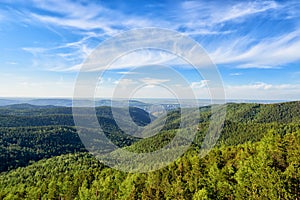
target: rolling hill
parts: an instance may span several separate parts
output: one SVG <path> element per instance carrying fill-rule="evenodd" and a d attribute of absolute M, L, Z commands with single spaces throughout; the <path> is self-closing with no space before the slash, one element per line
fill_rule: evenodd
<path fill-rule="evenodd" d="M 226 118 L 224 122 L 221 136 L 217 144 L 208 155 L 200 159 L 199 154 L 202 141 L 207 132 L 211 115 L 210 106 L 200 107 L 200 116 L 187 116 L 192 119 L 197 117 L 199 121 L 196 136 L 190 148 L 183 156 L 166 167 L 150 173 L 127 173 L 112 169 L 100 163 L 85 151 L 72 122 L 71 108 L 64 107 L 34 106 L 25 104 L 5 107 L 0 108 L 1 151 L 0 155 L 5 164 L 0 175 L 0 199 L 147 199 L 296 199 L 300 197 L 300 173 L 299 169 L 300 137 L 300 102 L 289 102 L 272 104 L 244 103 L 230 103 L 226 105 Z M 143 139 L 135 138 L 122 132 L 114 121 L 113 116 L 109 107 L 97 107 L 96 111 L 100 124 L 112 141 L 121 147 L 136 153 L 156 151 L 170 142 L 174 137 L 179 127 L 180 112 L 176 110 L 170 111 L 165 117 L 156 119 L 150 123 L 151 116 L 141 109 L 131 108 L 130 114 L 136 124 L 147 127 L 151 129 L 164 120 L 167 121 L 156 135 Z M 125 112 L 122 108 L 118 108 L 119 113 Z"/>
<path fill-rule="evenodd" d="M 46 158 L 63 154 L 86 151 L 75 129 L 73 120 L 72 109 L 68 107 L 44 106 L 38 106 L 27 104 L 17 104 L 0 108 L 0 158 L 3 162 L 0 168 L 0 171 L 4 171 L 21 166 L 26 166 L 31 162 Z M 117 125 L 113 118 L 110 107 L 97 107 L 96 111 L 99 123 L 105 134 L 114 144 L 120 147 L 128 146 L 138 140 L 138 138 L 124 134 Z M 139 108 L 130 108 L 130 113 L 134 122 L 139 125 L 143 126 L 150 123 L 150 117 L 155 118 Z M 121 114 L 128 111 L 121 108 L 117 108 L 116 112 Z M 125 118 L 123 123 L 127 123 Z"/>

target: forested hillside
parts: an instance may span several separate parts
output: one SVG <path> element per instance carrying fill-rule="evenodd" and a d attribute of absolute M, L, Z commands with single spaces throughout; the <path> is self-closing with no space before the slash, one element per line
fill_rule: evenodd
<path fill-rule="evenodd" d="M 216 146 L 207 156 L 200 158 L 199 153 L 200 147 L 207 130 L 211 113 L 209 106 L 200 108 L 200 116 L 193 116 L 199 118 L 198 131 L 190 149 L 179 159 L 165 168 L 154 172 L 138 174 L 121 172 L 104 166 L 87 153 L 79 138 L 74 125 L 71 108 L 47 106 L 33 106 L 26 104 L 0 107 L 0 157 L 2 161 L 0 179 L 0 199 L 169 199 L 300 199 L 300 101 L 276 104 L 226 104 L 226 119 L 223 126 L 222 134 Z M 178 110 L 170 111 L 166 117 L 166 123 L 161 131 L 154 136 L 144 139 L 139 139 L 124 133 L 116 124 L 109 107 L 97 107 L 96 112 L 101 126 L 105 131 L 106 135 L 116 144 L 133 152 L 147 152 L 159 149 L 171 141 L 179 127 L 180 112 Z M 142 110 L 137 108 L 131 108 L 130 114 L 137 125 L 146 126 L 154 117 Z M 123 109 L 118 110 L 122 113 Z"/>
<path fill-rule="evenodd" d="M 0 108 L 0 159 L 2 162 L 0 168 L 0 172 L 19 167 L 20 166 L 26 166 L 30 163 L 42 159 L 69 153 L 82 152 L 86 151 L 75 129 L 71 108 L 64 107 L 44 106 L 34 106 L 27 104 L 19 104 Z M 122 147 L 130 145 L 139 139 L 125 134 L 120 130 L 113 118 L 111 110 L 109 107 L 98 107 L 96 110 L 97 116 L 101 127 L 108 138 L 118 146 Z M 138 108 L 131 108 L 130 110 L 133 120 L 140 125 L 147 125 L 150 121 L 150 117 L 148 113 Z M 119 108 L 116 110 L 121 113 L 127 110 Z"/>
<path fill-rule="evenodd" d="M 190 150 L 181 158 L 167 167 L 154 172 L 139 174 L 126 173 L 103 166 L 95 159 L 87 154 L 71 154 L 40 161 L 29 166 L 1 174 L 0 179 L 0 199 L 127 199 L 296 199 L 300 197 L 300 156 L 300 131 L 281 136 L 271 131 L 260 141 L 255 143 L 247 143 L 235 146 L 222 146 L 214 149 L 205 157 L 200 159 L 196 150 Z"/>
<path fill-rule="evenodd" d="M 227 145 L 235 145 L 242 144 L 246 142 L 255 142 L 261 140 L 262 137 L 271 130 L 280 135 L 284 135 L 290 133 L 300 130 L 300 102 L 286 102 L 288 103 L 270 104 L 252 104 L 248 103 L 238 104 L 226 104 L 226 118 L 224 122 L 222 132 L 217 144 L 218 147 L 222 144 Z M 180 111 L 173 111 L 167 116 L 166 123 L 160 133 L 154 136 L 138 141 L 129 147 L 127 148 L 131 151 L 138 152 L 149 152 L 157 150 L 168 143 L 175 135 L 180 123 Z M 192 145 L 197 148 L 200 147 L 207 132 L 209 125 L 209 120 L 211 116 L 211 111 L 209 106 L 205 107 L 201 107 L 200 112 L 198 130 Z"/>

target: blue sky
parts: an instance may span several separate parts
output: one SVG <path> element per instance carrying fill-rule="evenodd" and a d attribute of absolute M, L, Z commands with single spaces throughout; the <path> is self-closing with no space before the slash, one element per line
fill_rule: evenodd
<path fill-rule="evenodd" d="M 242 99 L 280 99 L 295 100 L 300 98 L 300 3 L 296 1 L 133 1 L 69 1 L 65 0 L 57 1 L 31 0 L 25 1 L 11 0 L 2 0 L 0 4 L 0 85 L 0 96 L 5 97 L 72 97 L 76 78 L 81 64 L 94 49 L 103 41 L 127 30 L 136 28 L 153 27 L 165 28 L 177 31 L 196 40 L 206 51 L 219 70 L 222 77 L 227 98 Z M 102 91 L 102 96 L 109 96 L 110 86 L 116 83 L 122 74 L 128 73 L 125 66 L 112 73 L 108 73 L 104 79 L 106 90 Z M 205 83 L 210 80 L 201 80 L 195 76 L 192 70 L 185 69 L 181 71 L 189 80 L 190 86 L 197 90 L 205 90 Z M 167 55 L 154 53 L 147 57 L 164 60 Z M 146 92 L 150 96 L 157 96 L 157 90 L 150 90 Z M 143 81 L 163 83 L 163 80 L 150 80 L 145 77 Z M 208 98 L 207 94 L 201 92 L 200 98 Z M 123 84 L 132 83 L 128 77 Z M 145 62 L 150 60 L 143 60 L 138 62 Z"/>

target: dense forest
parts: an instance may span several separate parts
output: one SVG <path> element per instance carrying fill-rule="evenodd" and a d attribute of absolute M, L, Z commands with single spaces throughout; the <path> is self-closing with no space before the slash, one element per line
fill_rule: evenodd
<path fill-rule="evenodd" d="M 226 104 L 226 117 L 221 135 L 216 146 L 203 158 L 199 157 L 200 147 L 207 130 L 211 113 L 209 106 L 200 108 L 199 121 L 196 136 L 189 150 L 180 158 L 166 167 L 156 171 L 147 173 L 128 173 L 116 170 L 103 165 L 91 155 L 87 153 L 76 132 L 72 116 L 72 109 L 67 107 L 41 106 L 34 106 L 27 104 L 0 107 L 0 156 L 2 161 L 0 179 L 0 199 L 300 199 L 300 101 L 275 104 Z M 168 112 L 166 123 L 160 132 L 154 136 L 142 140 L 126 134 L 119 129 L 113 118 L 109 107 L 97 107 L 96 111 L 99 122 L 108 137 L 118 146 L 134 152 L 145 152 L 154 151 L 166 145 L 176 134 L 180 112 L 176 110 Z M 144 126 L 148 124 L 153 116 L 138 108 L 130 108 L 130 114 L 136 124 Z M 120 108 L 117 112 L 125 112 Z"/>
<path fill-rule="evenodd" d="M 0 108 L 0 158 L 2 162 L 0 168 L 0 172 L 15 168 L 22 166 L 26 166 L 30 163 L 42 159 L 69 153 L 82 152 L 86 151 L 75 129 L 71 108 L 64 107 L 42 106 L 34 106 L 26 104 L 21 104 L 19 105 L 8 106 Z M 139 139 L 125 134 L 124 134 L 113 119 L 112 113 L 110 107 L 98 107 L 96 110 L 97 116 L 101 127 L 109 139 L 115 144 L 120 147 L 129 146 Z M 137 108 L 131 108 L 130 111 L 134 122 L 140 125 L 145 125 L 150 122 L 150 118 L 149 114 L 142 110 Z M 121 113 L 127 111 L 118 107 L 117 111 Z"/>

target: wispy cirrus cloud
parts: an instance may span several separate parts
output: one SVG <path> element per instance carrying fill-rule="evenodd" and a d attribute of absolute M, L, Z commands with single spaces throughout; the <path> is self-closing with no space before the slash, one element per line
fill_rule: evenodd
<path fill-rule="evenodd" d="M 82 4 L 78 2 L 65 0 L 59 1 L 49 1 L 33 0 L 32 3 L 33 7 L 34 7 L 47 12 L 22 11 L 22 15 L 26 16 L 27 22 L 33 24 L 38 24 L 46 26 L 54 32 L 58 28 L 63 28 L 71 30 L 79 39 L 62 43 L 58 45 L 39 47 L 23 47 L 22 49 L 33 54 L 33 63 L 47 70 L 54 71 L 77 71 L 82 66 L 80 65 L 100 42 L 109 36 L 111 36 L 125 30 L 133 28 L 145 27 L 154 25 L 151 20 L 134 15 L 133 16 L 125 15 L 121 12 L 107 8 L 99 3 L 90 3 Z"/>
<path fill-rule="evenodd" d="M 277 68 L 283 65 L 300 60 L 299 51 L 300 45 L 299 30 L 299 24 L 295 26 L 294 30 L 288 32 L 280 30 L 277 34 L 273 32 L 268 33 L 266 29 L 262 27 L 267 22 L 271 20 L 287 20 L 293 18 L 299 17 L 296 11 L 300 9 L 300 3 L 295 1 L 284 2 L 272 1 L 248 1 L 238 2 L 232 1 L 224 3 L 216 2 L 207 3 L 202 1 L 186 1 L 182 3 L 184 14 L 179 16 L 185 27 L 184 31 L 188 33 L 192 33 L 196 30 L 200 30 L 204 28 L 208 32 L 218 35 L 219 37 L 211 39 L 217 42 L 209 42 L 207 46 L 207 50 L 213 61 L 217 64 L 228 64 L 240 68 L 257 68 L 268 69 Z M 264 24 L 258 20 L 252 30 L 240 30 L 240 26 L 248 23 L 248 19 L 254 16 L 258 16 L 264 18 Z M 221 36 L 225 33 L 231 36 Z M 209 39 L 202 38 L 204 42 Z M 282 22 L 273 22 L 277 24 Z M 258 31 L 261 27 L 262 31 Z M 253 27 L 253 24 L 248 25 Z"/>
<path fill-rule="evenodd" d="M 119 74 L 135 74 L 138 72 L 132 72 L 128 71 L 137 67 L 154 66 L 185 66 L 192 67 L 183 60 L 179 58 L 175 55 L 164 51 L 149 49 L 144 49 L 142 50 L 137 50 L 121 56 L 115 59 L 109 66 L 105 66 L 100 61 L 96 63 L 90 63 L 90 67 L 88 64 L 85 64 L 85 71 L 96 71 L 105 69 L 108 70 L 127 70 L 120 72 L 116 72 Z M 83 65 L 79 64 L 66 68 L 61 68 L 60 71 L 79 71 Z"/>
<path fill-rule="evenodd" d="M 133 28 L 153 26 L 161 26 L 177 30 L 189 35 L 216 35 L 231 34 L 237 31 L 231 28 L 224 29 L 224 23 L 241 23 L 251 16 L 274 10 L 281 12 L 287 5 L 274 1 L 252 2 L 253 1 L 222 3 L 208 3 L 201 1 L 187 1 L 180 3 L 179 8 L 182 15 L 177 15 L 172 19 L 177 23 L 169 24 L 166 19 L 153 18 L 149 19 L 146 15 L 142 16 L 130 15 L 125 16 L 122 12 L 110 9 L 100 4 L 89 3 L 84 5 L 78 3 L 65 0 L 61 1 L 46 1 L 35 0 L 34 2 L 36 7 L 59 14 L 49 16 L 45 14 L 30 13 L 30 16 L 35 20 L 54 26 L 64 27 L 82 31 L 83 34 L 87 34 L 79 40 L 65 44 L 57 48 L 70 48 L 70 53 L 58 53 L 55 55 L 67 60 L 65 62 L 77 60 L 78 63 L 72 64 L 64 70 L 76 70 L 80 67 L 79 62 L 84 60 L 94 48 L 96 46 L 91 46 L 87 43 L 91 38 L 102 37 L 115 34 L 119 32 Z M 284 64 L 299 60 L 298 52 L 300 41 L 298 37 L 299 32 L 295 31 L 294 33 L 290 33 L 266 40 L 261 40 L 254 45 L 252 43 L 254 35 L 242 35 L 230 40 L 223 41 L 221 37 L 214 49 L 207 49 L 215 64 L 232 64 L 239 68 L 273 68 L 278 66 Z M 126 66 L 119 63 L 119 66 L 127 67 L 134 62 L 143 65 L 143 60 L 149 64 L 162 64 L 166 61 L 164 56 L 154 54 L 151 56 L 144 54 L 142 60 L 131 59 L 132 62 L 127 62 Z M 155 61 L 149 61 L 149 57 L 155 58 Z M 53 69 L 59 69 L 56 65 Z M 71 9 L 62 9 L 66 7 Z"/>
<path fill-rule="evenodd" d="M 177 21 L 179 22 L 178 25 L 186 28 L 188 33 L 190 32 L 192 33 L 197 30 L 205 30 L 204 33 L 216 33 L 220 34 L 229 33 L 233 30 L 219 30 L 224 27 L 225 22 L 240 22 L 244 21 L 246 17 L 267 11 L 280 8 L 280 5 L 274 1 L 258 2 L 254 1 L 234 2 L 212 2 L 208 3 L 204 1 L 185 1 L 181 3 L 182 15 L 176 15 Z"/>
<path fill-rule="evenodd" d="M 231 73 L 228 75 L 233 76 L 240 76 L 244 74 L 242 73 L 236 72 L 238 73 Z"/>
<path fill-rule="evenodd" d="M 59 1 L 48 1 L 34 0 L 36 6 L 42 9 L 53 12 L 58 14 L 58 16 L 33 13 L 30 14 L 33 18 L 42 22 L 57 26 L 82 30 L 86 31 L 97 30 L 104 33 L 108 35 L 112 35 L 124 30 L 132 28 L 150 26 L 154 25 L 151 20 L 145 19 L 135 15 L 131 16 L 129 15 L 125 15 L 121 12 L 107 8 L 100 3 L 91 3 L 81 4 L 77 2 L 65 0 Z"/>
<path fill-rule="evenodd" d="M 213 52 L 209 53 L 213 61 L 218 64 L 233 64 L 239 68 L 278 68 L 278 66 L 300 60 L 300 54 L 298 53 L 300 50 L 300 29 L 299 29 L 292 32 L 280 35 L 276 37 L 263 39 L 254 44 L 251 45 L 251 41 L 253 41 L 250 36 L 246 36 L 242 38 L 237 38 L 228 45 L 222 45 Z"/>
<path fill-rule="evenodd" d="M 148 77 L 140 79 L 141 82 L 148 85 L 154 85 L 164 83 L 170 81 L 169 79 L 163 79 L 153 78 Z"/>
<path fill-rule="evenodd" d="M 273 0 L 251 1 L 195 1 L 159 1 L 148 3 L 139 1 L 113 2 L 109 1 L 35 0 L 24 1 L 20 0 L 2 0 L 0 10 L 0 22 L 1 26 L 0 49 L 3 53 L 0 61 L 5 71 L 13 74 L 22 67 L 26 70 L 30 68 L 31 72 L 35 72 L 48 75 L 47 71 L 55 71 L 49 74 L 64 74 L 73 75 L 81 69 L 82 64 L 99 43 L 119 33 L 133 28 L 158 27 L 174 30 L 190 36 L 201 44 L 214 62 L 220 67 L 221 74 L 230 84 L 226 90 L 235 97 L 242 96 L 246 97 L 250 93 L 263 97 L 265 93 L 271 95 L 292 93 L 297 94 L 299 80 L 294 72 L 299 70 L 300 57 L 298 53 L 300 49 L 300 4 L 298 0 L 284 1 Z M 153 69 L 151 65 L 155 66 L 166 65 L 170 66 L 187 64 L 174 56 L 163 52 L 143 51 L 124 55 L 116 60 L 109 68 L 117 74 L 112 79 L 123 75 L 125 78 L 124 85 L 129 84 L 130 75 L 136 75 L 136 84 L 143 84 L 139 76 L 143 77 L 146 68 Z M 196 79 L 189 68 L 179 68 L 190 77 L 189 85 L 199 91 L 205 88 L 205 83 Z M 162 74 L 161 69 L 156 68 L 156 77 Z M 158 39 L 164 40 L 168 39 L 161 35 Z M 176 82 L 172 80 L 163 84 L 171 84 Z M 148 70 L 151 76 L 155 70 Z M 271 73 L 273 77 L 269 77 L 267 71 Z M 142 66 L 140 71 L 135 67 Z M 152 87 L 154 95 L 156 90 Z M 233 71 L 232 68 L 240 68 Z M 250 84 L 242 84 L 254 81 Z M 163 80 L 168 78 L 159 77 Z M 187 89 L 182 87 L 182 91 Z"/>
<path fill-rule="evenodd" d="M 126 75 L 138 74 L 138 72 L 126 71 L 120 71 L 118 72 L 117 73 L 117 74 Z"/>
<path fill-rule="evenodd" d="M 213 15 L 212 20 L 212 22 L 217 23 L 221 23 L 232 20 L 236 20 L 256 14 L 264 12 L 271 9 L 276 9 L 280 8 L 279 4 L 278 4 L 274 1 L 264 1 L 260 2 L 254 1 L 250 1 L 252 2 L 241 2 L 224 8 L 219 10 L 221 12 L 217 12 Z"/>

